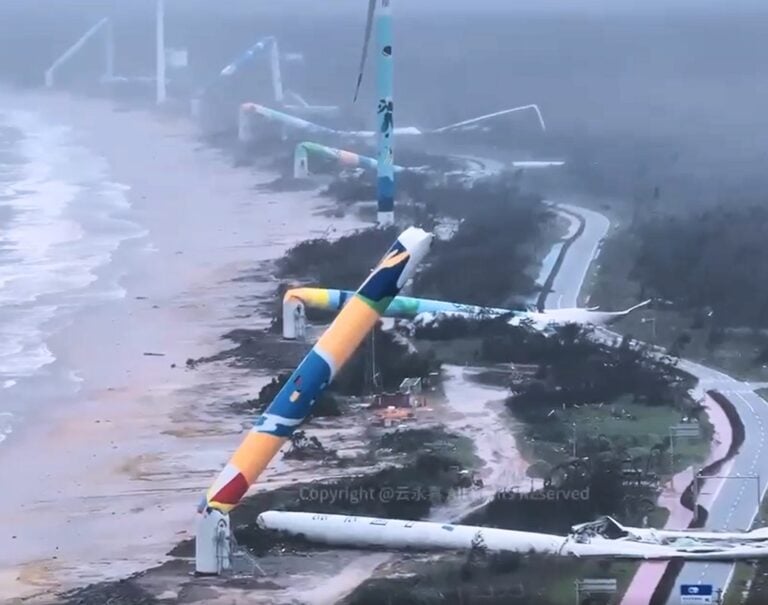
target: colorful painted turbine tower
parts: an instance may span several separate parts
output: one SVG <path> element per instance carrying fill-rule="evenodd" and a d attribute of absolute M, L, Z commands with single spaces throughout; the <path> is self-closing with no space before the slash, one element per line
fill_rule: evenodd
<path fill-rule="evenodd" d="M 363 48 L 354 97 L 356 101 L 362 82 L 371 34 L 375 22 L 376 35 L 377 121 L 377 128 L 376 132 L 378 149 L 377 166 L 377 221 L 380 226 L 388 226 L 394 222 L 394 198 L 395 194 L 393 141 L 394 133 L 393 70 L 393 46 L 391 0 L 369 0 Z"/>
<path fill-rule="evenodd" d="M 283 337 L 287 339 L 303 338 L 304 326 L 306 319 L 305 307 L 330 311 L 339 311 L 354 296 L 354 292 L 344 290 L 302 287 L 290 289 L 285 292 L 282 305 L 283 319 Z M 451 315 L 480 319 L 519 314 L 521 310 L 517 310 L 480 306 L 436 300 L 403 296 L 397 296 L 391 303 L 383 315 L 387 317 L 413 319 L 424 313 Z"/>
<path fill-rule="evenodd" d="M 378 0 L 379 4 L 376 25 L 378 58 L 377 81 L 378 100 L 377 105 L 377 115 L 379 122 L 378 147 L 377 184 L 378 208 L 377 221 L 383 227 L 394 223 L 394 203 L 395 193 L 394 170 L 394 111 L 393 88 L 394 84 L 393 69 L 393 51 L 392 16 L 390 0 Z"/>
<path fill-rule="evenodd" d="M 378 169 L 378 163 L 376 159 L 352 152 L 323 145 L 312 142 L 302 142 L 296 145 L 294 156 L 294 178 L 300 179 L 308 178 L 310 174 L 309 165 L 309 160 L 310 154 L 331 159 L 344 167 L 357 168 L 361 168 L 373 171 Z M 403 170 L 403 167 L 397 166 L 393 166 L 393 172 L 399 172 Z"/>
<path fill-rule="evenodd" d="M 413 226 L 402 233 L 296 369 L 272 402 L 258 418 L 242 443 L 206 494 L 199 508 L 202 518 L 198 527 L 196 543 L 196 569 L 198 573 L 217 574 L 228 568 L 230 532 L 228 514 L 239 502 L 295 430 L 305 421 L 318 397 L 348 360 L 412 275 L 416 267 L 428 251 L 433 235 Z"/>

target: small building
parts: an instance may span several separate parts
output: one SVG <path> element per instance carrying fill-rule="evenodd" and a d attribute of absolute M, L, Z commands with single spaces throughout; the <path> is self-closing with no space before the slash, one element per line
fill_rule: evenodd
<path fill-rule="evenodd" d="M 410 408 L 410 395 L 399 393 L 382 393 L 374 396 L 374 398 L 371 407 L 375 409 L 400 408 Z"/>
<path fill-rule="evenodd" d="M 378 422 L 387 428 L 406 422 L 414 417 L 413 413 L 406 409 L 390 406 L 383 409 L 380 409 L 375 412 Z"/>
<path fill-rule="evenodd" d="M 399 387 L 399 392 L 406 394 L 413 394 L 417 395 L 421 394 L 423 389 L 422 384 L 422 378 L 418 377 L 411 377 L 403 379 Z"/>
<path fill-rule="evenodd" d="M 423 394 L 422 378 L 406 378 L 401 383 L 396 393 L 384 393 L 375 395 L 370 408 L 377 409 L 383 409 L 391 407 L 398 408 L 414 408 L 425 407 L 427 402 L 426 398 Z"/>
<path fill-rule="evenodd" d="M 440 383 L 441 375 L 441 371 L 435 371 L 429 373 L 422 381 L 422 388 L 425 390 L 434 391 Z"/>
<path fill-rule="evenodd" d="M 528 383 L 532 380 L 536 378 L 539 373 L 540 366 L 537 364 L 511 364 L 510 369 L 509 384 L 512 387 Z"/>
<path fill-rule="evenodd" d="M 540 368 L 539 364 L 528 364 L 514 363 L 510 365 L 513 375 L 520 378 L 531 378 L 535 377 L 538 373 Z"/>
<path fill-rule="evenodd" d="M 409 377 L 411 378 L 406 378 L 401 382 L 398 393 L 407 396 L 407 406 L 413 408 L 425 407 L 427 403 L 426 398 L 424 395 L 423 381 L 421 377 Z"/>

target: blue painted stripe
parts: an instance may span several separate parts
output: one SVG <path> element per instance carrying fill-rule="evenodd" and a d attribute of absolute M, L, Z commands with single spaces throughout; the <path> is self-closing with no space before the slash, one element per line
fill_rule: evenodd
<path fill-rule="evenodd" d="M 268 434 L 282 438 L 287 438 L 291 436 L 297 427 L 273 422 L 269 416 L 265 415 L 260 415 L 256 420 L 253 427 L 259 432 Z"/>
<path fill-rule="evenodd" d="M 316 345 L 313 347 L 312 351 L 322 359 L 328 365 L 330 373 L 329 382 L 333 379 L 337 372 L 334 360 L 326 353 Z"/>
<path fill-rule="evenodd" d="M 265 417 L 282 417 L 288 419 L 303 419 L 308 415 L 314 401 L 321 391 L 331 379 L 331 370 L 327 362 L 313 349 L 307 355 L 291 376 L 275 398 L 260 418 L 263 425 Z"/>
<path fill-rule="evenodd" d="M 377 117 L 379 126 L 377 136 L 378 150 L 377 181 L 378 189 L 377 193 L 378 207 L 378 212 L 392 212 L 394 207 L 394 152 L 393 147 L 394 125 L 393 78 L 393 46 L 391 9 L 389 0 L 380 0 L 376 21 L 377 55 Z"/>
<path fill-rule="evenodd" d="M 394 208 L 394 179 L 391 177 L 378 177 L 378 210 L 381 212 L 391 212 Z"/>

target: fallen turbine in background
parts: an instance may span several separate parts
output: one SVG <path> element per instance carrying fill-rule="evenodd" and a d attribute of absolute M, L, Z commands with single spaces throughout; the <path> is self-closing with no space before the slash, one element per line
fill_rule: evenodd
<path fill-rule="evenodd" d="M 258 117 L 267 122 L 273 123 L 282 127 L 284 139 L 289 131 L 306 134 L 325 136 L 343 140 L 354 140 L 368 142 L 374 142 L 378 135 L 376 131 L 363 131 L 341 130 L 320 125 L 290 114 L 272 109 L 256 103 L 244 103 L 240 107 L 238 119 L 238 137 L 241 142 L 248 142 L 254 139 L 253 126 L 254 119 Z M 472 129 L 475 125 L 513 113 L 526 110 L 533 110 L 543 131 L 547 129 L 538 106 L 534 104 L 528 105 L 510 108 L 434 129 L 421 129 L 413 126 L 403 127 L 394 127 L 393 132 L 394 136 L 418 137 L 429 135 L 436 135 Z"/>
<path fill-rule="evenodd" d="M 288 111 L 305 115 L 337 115 L 339 111 L 339 106 L 319 106 L 311 105 L 297 93 L 284 89 L 281 68 L 281 58 L 277 38 L 273 36 L 263 38 L 248 48 L 220 71 L 214 79 L 210 82 L 198 93 L 198 97 L 204 96 L 207 91 L 219 83 L 235 76 L 237 72 L 260 56 L 263 52 L 268 51 L 270 63 L 270 72 L 275 103 Z"/>
<path fill-rule="evenodd" d="M 513 317 L 509 320 L 510 325 L 529 325 L 535 329 L 543 331 L 556 326 L 568 324 L 577 324 L 603 326 L 612 324 L 633 312 L 650 304 L 652 299 L 648 299 L 622 311 L 600 311 L 598 307 L 582 308 L 566 308 L 538 310 L 531 310 Z"/>
<path fill-rule="evenodd" d="M 428 299 L 396 296 L 383 315 L 387 317 L 410 319 L 422 324 L 438 321 L 443 317 L 457 316 L 473 319 L 487 319 L 501 317 L 509 317 L 509 323 L 513 325 L 529 325 L 534 329 L 544 331 L 560 325 L 572 323 L 591 325 L 607 325 L 650 303 L 650 299 L 623 311 L 613 312 L 601 312 L 595 308 L 585 309 L 579 308 L 538 311 L 531 308 L 508 309 L 464 304 Z M 290 339 L 303 337 L 306 320 L 306 307 L 330 311 L 340 311 L 354 295 L 353 291 L 316 288 L 296 288 L 288 290 L 284 295 L 282 312 L 283 324 L 283 338 Z"/>
<path fill-rule="evenodd" d="M 679 530 L 628 527 L 621 524 L 611 517 L 607 516 L 594 521 L 572 527 L 572 532 L 576 535 L 585 534 L 601 536 L 610 539 L 624 539 L 644 543 L 674 546 L 709 545 L 754 545 L 758 543 L 765 543 L 768 547 L 768 528 L 759 528 L 754 530 L 741 532 L 725 531 Z"/>
<path fill-rule="evenodd" d="M 356 153 L 312 142 L 302 142 L 297 144 L 294 154 L 294 178 L 301 179 L 310 177 L 309 161 L 311 156 L 323 157 L 335 161 L 341 166 L 347 168 L 356 168 L 374 171 L 379 167 L 376 159 Z M 521 160 L 509 162 L 508 167 L 512 169 L 524 169 L 558 167 L 563 166 L 566 162 L 558 160 L 549 161 L 541 160 Z M 492 170 L 476 170 L 468 169 L 452 171 L 446 175 L 460 175 L 472 178 L 481 178 L 495 175 L 498 171 Z M 407 167 L 395 165 L 393 168 L 395 172 L 428 173 L 435 172 L 428 166 Z"/>
<path fill-rule="evenodd" d="M 347 168 L 361 168 L 374 171 L 379 167 L 376 159 L 349 151 L 339 149 L 311 142 L 300 142 L 296 147 L 294 154 L 294 178 L 301 179 L 310 177 L 309 162 L 310 154 L 330 159 Z M 395 165 L 393 167 L 394 172 L 409 171 L 420 171 L 424 168 L 415 168 L 411 169 Z"/>

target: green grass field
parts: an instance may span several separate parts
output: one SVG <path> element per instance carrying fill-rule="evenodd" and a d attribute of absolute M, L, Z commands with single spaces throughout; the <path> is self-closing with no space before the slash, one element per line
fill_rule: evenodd
<path fill-rule="evenodd" d="M 538 440 L 533 442 L 526 437 L 526 427 L 519 428 L 518 438 L 525 455 L 532 461 L 543 460 L 550 464 L 557 464 L 572 456 L 572 437 L 574 424 L 576 437 L 576 455 L 579 451 L 579 444 L 601 435 L 611 441 L 624 444 L 631 456 L 647 456 L 651 447 L 664 441 L 669 435 L 669 427 L 680 422 L 680 411 L 668 406 L 650 406 L 634 403 L 625 398 L 611 404 L 601 406 L 593 405 L 558 410 L 558 417 L 562 425 L 566 427 L 571 435 L 569 444 Z M 702 415 L 700 422 L 700 439 L 675 439 L 674 472 L 678 472 L 692 465 L 701 464 L 707 457 L 710 447 L 712 428 L 706 416 Z M 667 463 L 661 467 L 670 475 L 671 454 Z"/>

